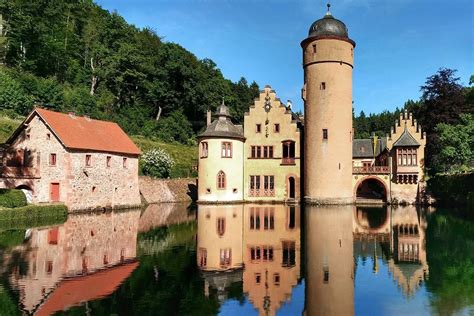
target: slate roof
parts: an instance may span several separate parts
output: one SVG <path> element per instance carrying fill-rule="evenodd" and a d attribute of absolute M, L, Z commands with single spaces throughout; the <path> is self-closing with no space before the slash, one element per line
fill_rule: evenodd
<path fill-rule="evenodd" d="M 373 143 L 372 139 L 354 139 L 353 142 L 353 158 L 374 158 Z M 381 154 L 386 148 L 386 143 L 384 138 L 379 138 L 377 141 L 376 151 L 375 156 L 377 156 Z"/>
<path fill-rule="evenodd" d="M 393 147 L 420 146 L 420 145 L 413 137 L 408 131 L 406 127 L 405 127 L 404 131 L 400 137 L 398 139 L 393 145 Z"/>
<path fill-rule="evenodd" d="M 23 123 L 13 134 L 6 143 L 11 143 L 18 135 L 37 114 L 40 117 L 56 136 L 65 147 L 70 149 L 87 150 L 126 154 L 139 155 L 140 150 L 120 127 L 117 123 L 112 122 L 97 120 L 70 114 L 61 113 L 39 108 L 35 108 L 26 119 Z"/>
<path fill-rule="evenodd" d="M 231 122 L 228 108 L 223 102 L 218 109 L 216 114 L 217 118 L 209 125 L 207 127 L 205 131 L 198 135 L 198 138 L 217 137 L 221 138 L 225 138 L 244 139 L 243 130 L 242 125 L 235 125 Z"/>

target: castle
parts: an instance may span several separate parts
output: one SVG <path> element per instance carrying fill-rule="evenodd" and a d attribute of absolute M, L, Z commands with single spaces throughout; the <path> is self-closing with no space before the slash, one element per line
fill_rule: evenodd
<path fill-rule="evenodd" d="M 303 53 L 304 83 L 302 90 L 302 98 L 304 102 L 304 117 L 297 116 L 291 110 L 291 102 L 287 107 L 279 100 L 270 86 L 266 86 L 244 117 L 243 126 L 233 124 L 227 107 L 223 102 L 218 109 L 215 120 L 210 123 L 209 114 L 207 129 L 198 136 L 199 142 L 198 203 L 257 202 L 293 202 L 304 201 L 310 204 L 342 204 L 419 203 L 424 189 L 424 150 L 427 137 L 411 113 L 403 112 L 394 125 L 389 135 L 379 138 L 374 136 L 369 139 L 355 139 L 352 124 L 352 71 L 354 64 L 354 51 L 356 44 L 348 35 L 348 30 L 344 23 L 332 16 L 329 10 L 324 17 L 314 22 L 310 27 L 308 37 L 301 42 Z"/>

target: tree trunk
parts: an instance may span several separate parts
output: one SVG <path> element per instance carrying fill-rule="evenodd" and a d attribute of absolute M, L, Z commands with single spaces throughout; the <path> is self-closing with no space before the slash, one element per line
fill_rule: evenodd
<path fill-rule="evenodd" d="M 91 69 L 92 71 L 91 82 L 90 90 L 90 94 L 92 97 L 95 93 L 95 89 L 98 81 L 98 77 L 95 72 L 94 61 L 92 57 L 91 56 L 90 63 Z"/>
<path fill-rule="evenodd" d="M 156 121 L 159 121 L 161 114 L 162 110 L 161 106 L 158 106 L 159 110 L 158 109 L 158 113 L 156 117 Z"/>

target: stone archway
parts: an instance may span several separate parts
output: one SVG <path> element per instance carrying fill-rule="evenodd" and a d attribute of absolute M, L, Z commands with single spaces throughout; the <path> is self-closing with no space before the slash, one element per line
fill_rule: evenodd
<path fill-rule="evenodd" d="M 33 189 L 28 186 L 28 185 L 23 184 L 18 186 L 17 185 L 16 189 L 21 190 L 24 194 L 26 198 L 28 204 L 32 203 L 33 199 Z"/>
<path fill-rule="evenodd" d="M 385 183 L 377 177 L 373 176 L 369 176 L 363 178 L 358 181 L 354 188 L 355 191 L 354 194 L 356 201 L 362 201 L 372 203 L 383 202 L 383 203 L 387 202 L 388 198 L 388 190 Z"/>

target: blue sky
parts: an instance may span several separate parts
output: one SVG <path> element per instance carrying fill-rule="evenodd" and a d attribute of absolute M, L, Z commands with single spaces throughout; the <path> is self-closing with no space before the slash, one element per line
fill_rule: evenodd
<path fill-rule="evenodd" d="M 292 100 L 296 110 L 303 107 L 300 94 L 303 78 L 300 43 L 306 36 L 311 23 L 325 14 L 325 1 L 319 0 L 200 0 L 101 0 L 96 2 L 107 10 L 116 11 L 129 22 L 139 27 L 151 27 L 166 41 L 178 43 L 200 58 L 209 58 L 216 62 L 226 78 L 236 81 L 243 75 L 249 82 L 254 80 L 262 87 L 269 83 L 283 101 Z M 331 10 L 333 15 L 344 22 L 349 27 L 349 36 L 356 41 L 353 96 L 356 114 L 361 111 L 377 113 L 400 106 L 408 99 L 419 99 L 420 87 L 428 76 L 432 75 L 441 67 L 458 69 L 458 75 L 464 85 L 468 84 L 470 75 L 474 74 L 474 0 L 333 0 Z"/>

